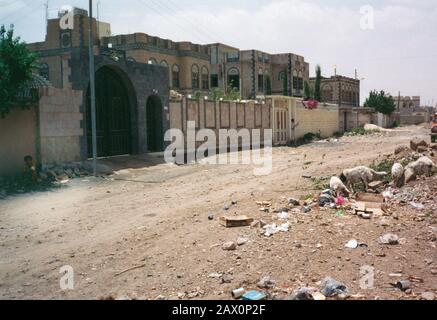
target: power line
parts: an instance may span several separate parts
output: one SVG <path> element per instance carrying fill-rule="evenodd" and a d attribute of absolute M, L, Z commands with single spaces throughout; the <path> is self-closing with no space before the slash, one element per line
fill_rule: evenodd
<path fill-rule="evenodd" d="M 195 23 L 194 24 L 193 19 L 187 18 L 182 17 L 184 16 L 179 16 L 179 19 L 183 20 L 187 23 L 191 25 L 194 29 L 195 30 L 201 34 L 211 42 L 217 42 L 218 37 L 210 32 L 206 26 L 200 23 L 200 22 L 197 18 Z M 165 3 L 162 3 L 158 0 L 149 0 L 151 1 L 165 10 L 166 10 L 170 12 L 176 17 L 178 16 L 178 12 L 175 10 L 170 6 Z M 169 1 L 177 10 L 181 11 L 183 10 L 174 3 L 170 1 Z M 201 29 L 195 24 L 197 23 L 201 28 Z"/>
<path fill-rule="evenodd" d="M 164 19 L 166 19 L 171 18 L 178 27 L 185 30 L 185 32 L 189 33 L 190 34 L 196 34 L 195 37 L 200 38 L 202 42 L 207 42 L 211 41 L 211 37 L 205 33 L 203 32 L 194 25 L 191 29 L 186 22 L 187 21 L 180 21 L 183 19 L 178 18 L 175 14 L 166 9 L 161 5 L 160 5 L 153 1 L 148 1 L 148 3 L 142 0 L 138 0 L 139 2 L 148 8 L 153 11 Z M 168 13 L 165 15 L 160 11 L 160 9 L 163 9 Z M 153 3 L 154 6 L 151 6 L 150 3 Z M 159 9 L 155 8 L 157 7 L 161 8 Z"/>
<path fill-rule="evenodd" d="M 11 19 L 13 19 L 12 24 L 15 25 L 19 22 L 26 18 L 31 14 L 33 13 L 38 9 L 44 5 L 43 3 L 37 3 L 36 6 L 34 6 L 28 10 L 25 14 Z"/>

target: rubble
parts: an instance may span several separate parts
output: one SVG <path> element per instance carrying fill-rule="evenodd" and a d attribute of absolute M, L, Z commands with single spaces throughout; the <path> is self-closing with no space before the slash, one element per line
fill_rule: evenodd
<path fill-rule="evenodd" d="M 399 244 L 399 238 L 397 235 L 393 234 L 385 234 L 379 238 L 379 242 L 380 244 L 391 245 L 395 245 Z"/>
<path fill-rule="evenodd" d="M 266 276 L 262 278 L 261 278 L 257 285 L 259 288 L 264 289 L 271 289 L 275 287 L 276 286 L 276 282 L 269 277 L 271 276 Z"/>
<path fill-rule="evenodd" d="M 231 241 L 229 242 L 227 242 L 222 245 L 222 249 L 226 251 L 232 251 L 237 249 L 237 244 L 235 242 Z"/>
<path fill-rule="evenodd" d="M 427 142 L 421 138 L 415 137 L 410 142 L 410 147 L 413 151 L 417 151 L 419 146 L 425 147 L 427 148 L 429 146 Z"/>
<path fill-rule="evenodd" d="M 254 221 L 254 219 L 243 215 L 242 216 L 238 216 L 230 217 L 231 216 L 220 217 L 219 222 L 220 220 L 220 224 L 227 228 L 236 227 L 243 227 L 250 226 Z"/>
<path fill-rule="evenodd" d="M 348 293 L 348 290 L 346 286 L 342 283 L 332 278 L 328 277 L 322 281 L 321 286 L 321 292 L 324 296 L 329 297 L 337 297 L 335 296 L 344 297 L 342 298 L 347 297 Z"/>

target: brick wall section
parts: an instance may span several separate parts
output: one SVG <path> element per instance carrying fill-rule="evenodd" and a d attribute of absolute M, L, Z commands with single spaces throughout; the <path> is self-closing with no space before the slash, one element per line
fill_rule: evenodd
<path fill-rule="evenodd" d="M 80 123 L 83 119 L 83 115 L 80 111 L 80 107 L 83 101 L 82 92 L 69 89 L 61 89 L 50 87 L 41 90 L 41 97 L 39 107 L 40 131 L 40 149 L 41 163 L 44 165 L 55 163 L 81 161 L 81 149 L 80 140 L 83 135 L 83 130 Z"/>
<path fill-rule="evenodd" d="M 339 116 L 338 107 L 332 105 L 330 106 L 325 106 L 321 104 L 317 109 L 312 110 L 306 109 L 302 106 L 296 105 L 296 120 L 299 124 L 296 130 L 296 139 L 302 138 L 305 134 L 309 133 L 320 134 L 323 138 L 327 138 L 332 136 L 338 131 L 339 123 Z"/>
<path fill-rule="evenodd" d="M 37 108 L 33 107 L 29 109 L 22 110 L 22 109 L 18 107 L 11 110 L 11 111 L 4 119 L 0 118 L 0 175 L 12 175 L 18 173 L 23 170 L 24 164 L 23 160 L 26 155 L 30 155 L 37 161 L 37 150 L 36 146 L 37 130 Z"/>

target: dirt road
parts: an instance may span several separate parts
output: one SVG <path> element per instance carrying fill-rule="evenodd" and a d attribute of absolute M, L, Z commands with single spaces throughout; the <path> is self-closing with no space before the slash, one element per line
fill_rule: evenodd
<path fill-rule="evenodd" d="M 262 276 L 271 276 L 278 283 L 272 293 L 279 298 L 286 298 L 293 289 L 308 285 L 314 286 L 327 275 L 346 283 L 352 294 L 361 294 L 368 299 L 415 298 L 424 291 L 437 291 L 437 282 L 434 272 L 437 267 L 436 243 L 428 240 L 429 227 L 435 225 L 435 216 L 429 215 L 419 222 L 406 214 L 405 219 L 391 219 L 388 226 L 381 227 L 378 221 L 363 220 L 355 216 L 336 216 L 329 212 L 315 210 L 307 214 L 297 214 L 289 232 L 265 238 L 254 228 L 227 229 L 219 225 L 217 217 L 227 214 L 245 214 L 256 219 L 271 219 L 271 214 L 261 213 L 255 201 L 270 200 L 279 207 L 286 198 L 316 194 L 314 181 L 301 176 L 329 177 L 347 166 L 367 165 L 392 153 L 397 145 L 407 143 L 414 135 L 425 136 L 428 132 L 420 127 L 408 127 L 398 131 L 319 142 L 297 148 L 275 148 L 273 154 L 273 172 L 266 176 L 253 176 L 253 166 L 238 165 L 234 166 L 192 165 L 182 166 L 163 164 L 141 169 L 123 170 L 108 179 L 87 179 L 74 181 L 61 190 L 20 196 L 0 201 L 0 298 L 25 299 L 94 299 L 103 297 L 160 298 L 231 299 L 230 291 L 239 287 L 254 288 Z M 406 294 L 390 286 L 390 273 L 421 277 L 422 282 L 416 283 L 412 294 Z M 359 284 L 360 268 L 366 264 L 376 269 L 375 289 L 362 291 Z M 60 290 L 60 268 L 67 265 L 74 269 L 74 291 Z M 400 246 L 385 248 L 377 243 L 379 236 L 392 231 L 405 239 Z M 249 242 L 234 251 L 222 251 L 221 244 L 240 236 L 248 237 Z M 369 246 L 349 251 L 343 245 L 354 237 Z M 135 266 L 143 266 L 118 276 L 114 274 Z M 214 273 L 227 275 L 223 280 L 212 277 Z M 212 213 L 214 220 L 207 219 Z M 231 206 L 227 212 L 224 205 Z"/>

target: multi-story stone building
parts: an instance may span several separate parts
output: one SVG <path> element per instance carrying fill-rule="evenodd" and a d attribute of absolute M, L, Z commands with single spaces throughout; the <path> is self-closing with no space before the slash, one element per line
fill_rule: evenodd
<path fill-rule="evenodd" d="M 322 102 L 330 103 L 339 105 L 341 107 L 360 107 L 360 80 L 338 75 L 336 75 L 329 78 L 322 77 L 321 88 Z M 314 87 L 315 83 L 315 78 L 310 78 L 310 85 Z"/>
<path fill-rule="evenodd" d="M 295 96 L 300 97 L 303 93 L 303 83 L 309 79 L 309 64 L 305 62 L 304 57 L 293 54 L 271 54 L 255 50 L 242 50 L 219 43 L 209 45 L 211 60 L 211 87 L 225 89 L 231 87 L 239 90 L 243 99 L 254 98 L 265 95 L 278 95 Z"/>
<path fill-rule="evenodd" d="M 142 33 L 110 36 L 111 29 L 110 24 L 96 21 L 94 27 L 96 54 L 102 54 L 133 62 L 164 66 L 168 71 L 170 88 L 184 94 L 192 94 L 197 92 L 208 93 L 215 87 L 225 91 L 230 87 L 236 88 L 240 91 L 242 99 L 254 98 L 268 94 L 294 96 L 301 97 L 303 93 L 303 83 L 309 79 L 309 64 L 305 61 L 304 57 L 290 53 L 286 54 L 271 54 L 255 50 L 242 50 L 220 43 L 205 45 L 194 44 L 190 42 L 176 42 Z M 29 45 L 30 49 L 43 53 L 42 58 L 43 64 L 39 73 L 52 82 L 56 87 L 63 87 L 65 74 L 63 71 L 65 59 L 60 55 L 47 54 L 59 50 L 65 52 L 88 46 L 88 19 L 84 19 L 87 15 L 86 10 L 74 9 L 74 21 L 77 28 L 70 30 L 61 30 L 59 26 L 59 19 L 49 20 L 46 41 Z"/>

